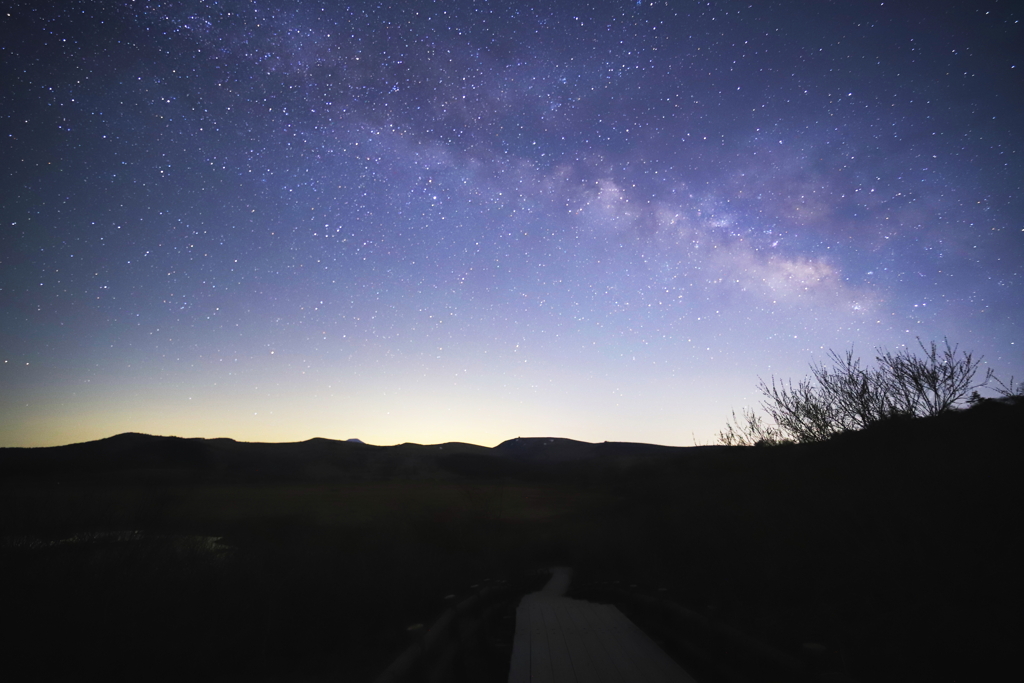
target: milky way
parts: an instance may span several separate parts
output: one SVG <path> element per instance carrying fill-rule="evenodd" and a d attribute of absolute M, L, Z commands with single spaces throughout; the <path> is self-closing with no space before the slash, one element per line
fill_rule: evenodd
<path fill-rule="evenodd" d="M 978 353 L 1003 377 L 1024 372 L 1024 116 L 1024 13 L 1011 2 L 613 2 L 585 3 L 405 2 L 400 3 L 182 2 L 15 3 L 2 20 L 2 207 L 0 211 L 0 445 L 45 445 L 97 438 L 124 431 L 275 441 L 357 437 L 372 443 L 467 441 L 491 445 L 509 437 L 545 435 L 686 445 L 711 441 L 732 408 L 755 404 L 757 376 L 799 377 L 830 348 L 871 352 L 944 337 Z"/>

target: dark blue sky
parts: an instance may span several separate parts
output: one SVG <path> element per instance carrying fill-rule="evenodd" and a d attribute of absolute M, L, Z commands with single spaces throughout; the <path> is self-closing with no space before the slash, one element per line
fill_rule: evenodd
<path fill-rule="evenodd" d="M 372 443 L 470 441 L 490 445 L 522 434 L 689 444 L 711 440 L 732 408 L 755 404 L 757 376 L 799 377 L 830 348 L 856 348 L 861 355 L 944 336 L 979 354 L 1004 377 L 1024 374 L 1024 116 L 1024 12 L 1012 2 L 553 2 L 107 2 L 13 3 L 1 18 L 0 395 L 0 445 L 52 445 L 129 431 L 273 441 L 357 437 Z"/>

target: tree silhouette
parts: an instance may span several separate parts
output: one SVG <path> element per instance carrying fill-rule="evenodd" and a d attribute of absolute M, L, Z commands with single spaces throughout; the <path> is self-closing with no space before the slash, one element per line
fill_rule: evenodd
<path fill-rule="evenodd" d="M 878 422 L 899 418 L 934 416 L 950 410 L 967 401 L 974 391 L 995 377 L 991 369 L 987 371 L 983 382 L 974 382 L 982 359 L 943 340 L 943 348 L 933 341 L 927 345 L 918 338 L 919 354 L 907 347 L 895 352 L 877 349 L 873 368 L 863 365 L 852 349 L 842 355 L 830 350 L 826 361 L 810 365 L 811 376 L 794 384 L 771 377 L 770 383 L 760 378 L 758 388 L 764 399 L 759 403 L 769 420 L 746 408 L 738 419 L 734 411 L 725 429 L 719 432 L 719 442 L 729 445 L 779 444 L 785 441 L 806 442 L 822 441 L 842 431 L 862 429 Z"/>

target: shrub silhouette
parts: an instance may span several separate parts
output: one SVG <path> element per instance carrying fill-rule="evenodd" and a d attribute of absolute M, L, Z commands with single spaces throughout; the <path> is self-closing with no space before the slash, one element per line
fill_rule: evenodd
<path fill-rule="evenodd" d="M 907 348 L 894 352 L 877 348 L 874 367 L 863 365 L 852 349 L 841 355 L 830 350 L 826 361 L 810 365 L 811 376 L 797 382 L 759 379 L 758 389 L 764 398 L 760 404 L 767 416 L 767 420 L 750 409 L 744 409 L 738 419 L 735 413 L 719 435 L 719 441 L 726 445 L 774 445 L 789 441 L 808 442 L 823 441 L 838 433 L 861 429 L 877 423 L 903 418 L 936 416 L 970 401 L 977 389 L 995 377 L 991 369 L 986 372 L 984 382 L 975 382 L 981 360 L 969 352 L 962 352 L 945 338 L 941 348 L 934 340 L 927 345 L 918 338 L 919 353 Z"/>

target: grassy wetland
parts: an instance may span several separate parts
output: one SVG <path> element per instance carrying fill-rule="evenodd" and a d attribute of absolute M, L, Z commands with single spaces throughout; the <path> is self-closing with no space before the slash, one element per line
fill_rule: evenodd
<path fill-rule="evenodd" d="M 1019 456 L 1014 448 L 1024 408 L 1020 403 L 990 402 L 936 418 L 899 421 L 814 444 L 749 447 L 664 448 L 637 444 L 589 444 L 557 439 L 518 440 L 490 449 L 464 444 L 380 447 L 318 439 L 297 444 L 258 444 L 129 435 L 61 448 L 0 450 L 0 519 L 3 622 L 11 667 L 33 679 L 102 675 L 110 679 L 295 680 L 371 681 L 409 641 L 408 626 L 428 622 L 482 581 L 521 582 L 553 562 L 575 567 L 577 592 L 612 581 L 657 592 L 788 653 L 811 641 L 829 647 L 849 674 L 863 681 L 979 680 L 1008 662 L 1021 635 L 1013 620 L 1022 605 L 1014 548 L 1020 545 Z"/>

